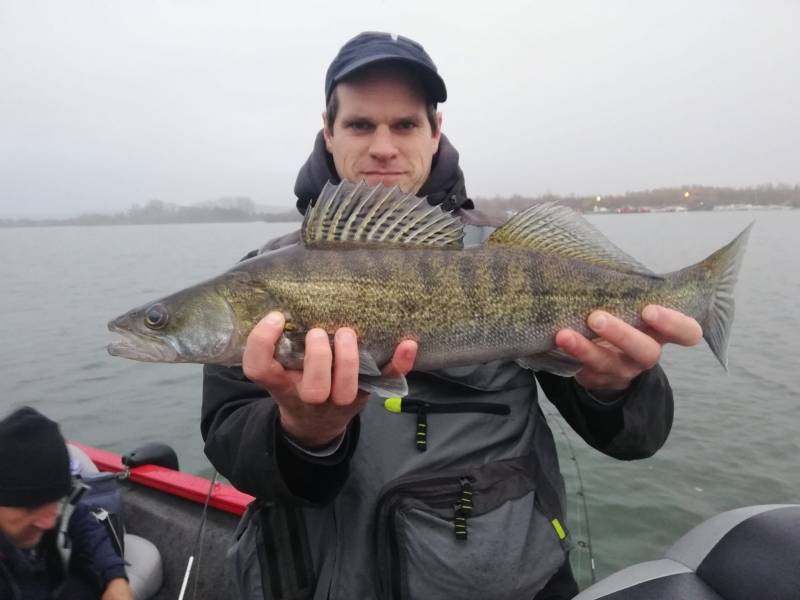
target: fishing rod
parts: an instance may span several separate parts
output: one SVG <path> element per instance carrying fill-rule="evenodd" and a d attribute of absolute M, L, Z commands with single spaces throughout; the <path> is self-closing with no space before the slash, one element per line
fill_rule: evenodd
<path fill-rule="evenodd" d="M 188 560 L 187 565 L 178 598 L 178 600 L 183 600 L 186 589 L 196 554 L 197 556 L 197 566 L 192 595 L 193 600 L 196 600 L 198 583 L 202 557 L 202 540 L 207 519 L 207 511 L 212 493 L 217 479 L 218 473 L 215 469 L 211 480 L 202 513 L 200 523 L 191 555 Z"/>
<path fill-rule="evenodd" d="M 578 487 L 577 495 L 579 496 L 586 527 L 586 541 L 578 539 L 576 543 L 579 547 L 587 549 L 589 555 L 590 575 L 592 584 L 596 582 L 596 571 L 590 527 L 588 508 L 579 462 L 574 447 L 568 434 L 563 424 L 563 419 L 560 414 L 547 411 L 545 415 L 548 421 L 556 423 L 567 445 L 569 453 L 569 457 L 574 463 L 576 472 Z"/>

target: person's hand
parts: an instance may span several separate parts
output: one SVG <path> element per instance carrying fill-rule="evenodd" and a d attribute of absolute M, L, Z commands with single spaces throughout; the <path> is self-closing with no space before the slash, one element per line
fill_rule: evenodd
<path fill-rule="evenodd" d="M 123 578 L 116 578 L 109 581 L 101 597 L 101 600 L 133 600 L 133 595 L 127 580 Z"/>
<path fill-rule="evenodd" d="M 702 339 L 702 329 L 696 320 L 677 311 L 656 305 L 648 305 L 641 313 L 646 329 L 640 330 L 605 312 L 598 310 L 590 314 L 587 320 L 588 326 L 600 337 L 592 341 L 569 328 L 557 332 L 556 343 L 559 349 L 581 362 L 584 366 L 575 376 L 577 382 L 586 389 L 592 391 L 609 392 L 625 390 L 636 376 L 656 365 L 660 359 L 663 344 L 671 343 L 692 347 Z"/>
<path fill-rule="evenodd" d="M 306 334 L 303 370 L 285 369 L 274 357 L 276 344 L 283 332 L 284 318 L 280 312 L 272 312 L 262 319 L 253 329 L 248 337 L 242 363 L 244 374 L 252 381 L 267 389 L 279 408 L 281 428 L 290 438 L 307 448 L 323 447 L 344 433 L 350 420 L 362 409 L 368 397 L 367 393 L 358 389 L 359 358 L 356 334 L 349 328 L 341 328 L 334 334 L 333 351 L 327 333 L 321 329 L 312 329 Z M 398 345 L 390 362 L 383 370 L 384 375 L 394 376 L 405 375 L 412 369 L 416 355 L 417 343 L 407 339 Z"/>

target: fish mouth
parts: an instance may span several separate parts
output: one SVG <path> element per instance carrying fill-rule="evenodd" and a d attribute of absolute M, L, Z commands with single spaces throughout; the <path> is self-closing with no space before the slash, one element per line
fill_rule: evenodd
<path fill-rule="evenodd" d="M 115 319 L 108 323 L 108 331 L 121 335 L 123 339 L 108 344 L 107 349 L 109 355 L 146 362 L 179 362 L 179 354 L 168 339 L 145 334 L 129 330 L 118 325 Z"/>

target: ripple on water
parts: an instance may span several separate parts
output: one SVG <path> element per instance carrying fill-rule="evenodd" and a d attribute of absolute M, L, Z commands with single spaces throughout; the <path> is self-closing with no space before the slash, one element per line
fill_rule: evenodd
<path fill-rule="evenodd" d="M 190 374 L 186 374 L 179 376 L 173 377 L 169 377 L 161 378 L 154 382 L 154 385 L 161 386 L 165 386 L 180 385 L 189 382 L 196 382 L 198 378 L 198 373 L 192 373 Z"/>
<path fill-rule="evenodd" d="M 92 377 L 83 377 L 78 381 L 85 383 L 94 383 L 108 381 L 115 379 L 112 375 L 99 375 Z"/>
<path fill-rule="evenodd" d="M 84 363 L 79 366 L 80 371 L 89 371 L 101 369 L 105 369 L 107 365 L 105 361 L 92 361 L 94 362 Z"/>

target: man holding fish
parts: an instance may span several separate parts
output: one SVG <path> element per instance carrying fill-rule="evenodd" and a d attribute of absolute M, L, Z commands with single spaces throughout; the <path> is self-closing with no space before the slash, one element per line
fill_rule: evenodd
<path fill-rule="evenodd" d="M 535 379 L 572 427 L 595 449 L 624 460 L 648 457 L 663 445 L 671 427 L 673 410 L 672 390 L 658 364 L 663 344 L 695 345 L 704 334 L 696 319 L 653 303 L 642 309 L 638 328 L 601 309 L 590 313 L 587 328 L 563 328 L 554 336 L 557 349 L 527 363 L 507 359 L 450 367 L 413 370 L 426 346 L 419 338 L 401 340 L 388 360 L 377 361 L 377 387 L 360 386 L 365 360 L 355 328 L 300 330 L 301 359 L 291 369 L 275 357 L 294 326 L 293 315 L 271 311 L 248 333 L 241 368 L 207 365 L 204 377 L 202 430 L 209 459 L 235 486 L 257 497 L 240 526 L 232 553 L 243 598 L 510 598 L 563 599 L 578 593 L 567 559 L 571 541 L 565 520 L 565 495 L 552 435 L 538 405 Z M 326 73 L 324 126 L 295 186 L 299 209 L 304 213 L 329 180 L 398 186 L 402 192 L 422 196 L 458 217 L 470 236 L 503 222 L 474 208 L 467 196 L 457 152 L 442 133 L 442 116 L 436 106 L 447 98 L 445 84 L 423 47 L 410 39 L 379 33 L 362 33 L 343 46 Z M 385 402 L 367 391 L 407 376 L 407 395 Z M 261 250 L 279 252 L 297 239 L 289 236 Z M 386 311 L 393 300 L 387 288 Z"/>

